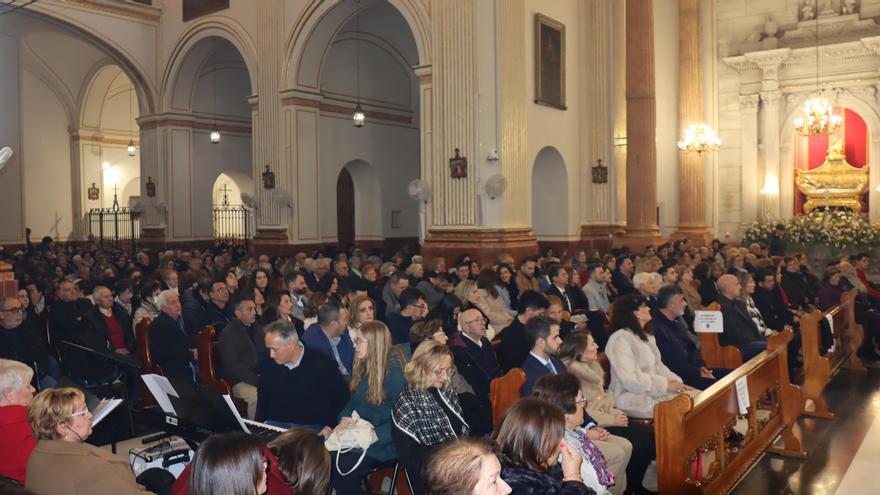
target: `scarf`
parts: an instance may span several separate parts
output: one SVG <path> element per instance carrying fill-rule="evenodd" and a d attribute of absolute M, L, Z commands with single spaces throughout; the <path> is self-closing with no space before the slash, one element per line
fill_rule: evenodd
<path fill-rule="evenodd" d="M 595 469 L 599 483 L 604 486 L 611 486 L 615 484 L 615 478 L 613 473 L 608 469 L 606 461 L 600 450 L 586 434 L 584 429 L 578 428 L 574 430 L 566 430 L 566 435 L 574 434 L 578 444 L 581 448 L 582 454 L 590 463 Z"/>

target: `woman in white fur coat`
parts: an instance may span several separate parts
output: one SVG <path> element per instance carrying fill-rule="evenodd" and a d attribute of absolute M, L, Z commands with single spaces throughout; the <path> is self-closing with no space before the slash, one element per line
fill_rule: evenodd
<path fill-rule="evenodd" d="M 683 393 L 695 394 L 699 392 L 684 384 L 682 379 L 664 365 L 654 337 L 646 326 L 651 320 L 650 312 L 643 298 L 635 294 L 618 299 L 610 308 L 611 319 L 610 326 L 612 332 L 605 349 L 611 368 L 611 377 L 609 389 L 614 399 L 615 406 L 631 418 L 653 419 L 654 404 L 673 398 L 676 394 Z"/>

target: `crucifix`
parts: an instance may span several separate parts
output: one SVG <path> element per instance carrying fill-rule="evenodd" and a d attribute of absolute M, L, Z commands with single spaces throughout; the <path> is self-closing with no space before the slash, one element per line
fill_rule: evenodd
<path fill-rule="evenodd" d="M 50 227 L 50 231 L 54 231 L 54 237 L 57 239 L 59 236 L 59 225 L 61 221 L 61 217 L 59 216 L 57 210 L 54 215 L 54 222 L 52 226 Z"/>
<path fill-rule="evenodd" d="M 118 194 L 118 184 L 114 184 L 114 188 L 113 189 L 114 193 L 113 206 L 114 209 L 117 209 L 119 206 L 117 192 Z"/>
<path fill-rule="evenodd" d="M 223 194 L 222 203 L 223 206 L 228 206 L 229 202 L 228 201 L 228 192 L 231 190 L 226 186 L 228 185 L 224 183 L 220 190 Z"/>

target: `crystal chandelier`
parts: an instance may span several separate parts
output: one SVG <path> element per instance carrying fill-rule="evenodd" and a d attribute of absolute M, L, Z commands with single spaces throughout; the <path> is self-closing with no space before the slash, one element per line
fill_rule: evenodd
<path fill-rule="evenodd" d="M 706 124 L 692 124 L 685 129 L 683 139 L 676 144 L 681 151 L 695 153 L 701 155 L 706 152 L 716 151 L 720 148 L 721 142 L 716 133 L 711 127 Z"/>
<path fill-rule="evenodd" d="M 839 129 L 843 119 L 838 115 L 833 115 L 832 111 L 832 107 L 828 99 L 820 97 L 822 95 L 815 95 L 805 102 L 804 109 L 804 116 L 794 119 L 794 124 L 797 132 L 802 135 L 807 136 L 817 134 L 834 133 Z"/>
<path fill-rule="evenodd" d="M 832 107 L 828 99 L 823 97 L 819 88 L 819 18 L 817 15 L 816 20 L 816 45 L 815 49 L 816 63 L 816 94 L 806 101 L 804 107 L 804 116 L 793 119 L 796 131 L 803 136 L 817 135 L 826 133 L 830 134 L 836 132 L 840 127 L 842 120 L 840 116 L 833 115 L 832 111 Z"/>

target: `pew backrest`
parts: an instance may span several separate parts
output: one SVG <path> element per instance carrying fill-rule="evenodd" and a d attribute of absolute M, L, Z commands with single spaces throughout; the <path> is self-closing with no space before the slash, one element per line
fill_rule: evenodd
<path fill-rule="evenodd" d="M 792 428 L 800 413 L 802 399 L 800 389 L 789 381 L 787 362 L 787 346 L 793 337 L 792 329 L 788 329 L 769 338 L 767 349 L 702 392 L 695 399 L 683 394 L 655 406 L 654 412 L 659 492 L 674 494 L 720 494 L 729 493 L 750 468 L 767 451 L 791 456 L 804 457 L 800 442 Z M 737 385 L 738 380 L 746 380 L 749 405 L 746 414 L 739 414 Z M 744 431 L 742 441 L 731 440 L 734 428 Z M 785 447 L 771 447 L 780 434 Z"/>
<path fill-rule="evenodd" d="M 197 350 L 199 370 L 199 380 L 201 384 L 214 388 L 223 394 L 231 395 L 231 387 L 229 383 L 217 376 L 215 364 L 217 360 L 214 344 L 216 333 L 214 326 L 208 325 L 201 330 L 197 335 Z"/>
<path fill-rule="evenodd" d="M 492 407 L 492 414 L 493 426 L 497 427 L 501 417 L 508 407 L 521 397 L 521 389 L 526 380 L 526 374 L 521 368 L 513 368 L 508 373 L 501 377 L 493 379 L 490 383 L 490 399 Z"/>
<path fill-rule="evenodd" d="M 724 368 L 733 369 L 743 364 L 742 356 L 738 348 L 734 346 L 722 346 L 719 341 L 717 333 L 699 333 L 701 349 L 701 355 L 708 368 Z M 716 311 L 720 310 L 720 305 L 716 302 L 714 302 L 703 308 L 708 311 Z"/>

